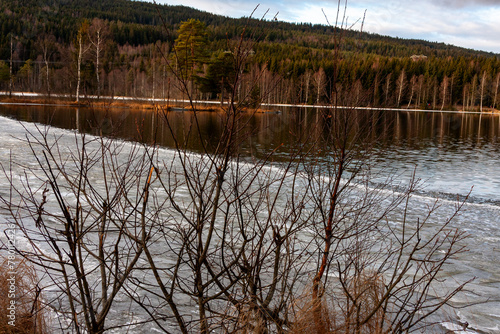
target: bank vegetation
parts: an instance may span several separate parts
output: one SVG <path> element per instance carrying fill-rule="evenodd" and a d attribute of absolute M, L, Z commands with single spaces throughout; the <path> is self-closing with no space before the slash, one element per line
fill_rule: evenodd
<path fill-rule="evenodd" d="M 0 91 L 28 91 L 49 94 L 71 94 L 76 101 L 85 96 L 126 96 L 146 98 L 185 98 L 177 77 L 164 63 L 163 58 L 172 59 L 174 50 L 179 48 L 186 39 L 186 29 L 193 28 L 194 48 L 188 51 L 194 56 L 178 66 L 194 66 L 193 98 L 203 100 L 227 100 L 229 83 L 233 78 L 230 50 L 227 46 L 228 41 L 237 41 L 240 37 L 242 25 L 247 25 L 258 39 L 249 52 L 248 61 L 238 74 L 240 80 L 236 99 L 243 101 L 245 96 L 252 95 L 250 103 L 327 104 L 332 100 L 333 92 L 356 95 L 357 106 L 460 110 L 487 110 L 498 109 L 500 81 L 500 62 L 498 55 L 456 47 L 440 43 L 392 38 L 359 31 L 360 26 L 339 28 L 326 25 L 292 24 L 275 20 L 269 15 L 263 19 L 233 19 L 198 11 L 184 6 L 172 6 L 122 0 L 106 2 L 92 0 L 73 2 L 58 0 L 50 1 L 43 5 L 31 0 L 0 2 Z M 343 29 L 344 39 L 338 54 L 331 36 L 339 29 Z"/>

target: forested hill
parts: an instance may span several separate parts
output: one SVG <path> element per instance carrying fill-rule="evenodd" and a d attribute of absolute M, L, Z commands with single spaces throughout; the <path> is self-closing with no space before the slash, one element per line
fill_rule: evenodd
<path fill-rule="evenodd" d="M 161 46 L 166 53 L 173 49 L 181 23 L 193 18 L 204 23 L 208 38 L 204 48 L 207 52 L 204 76 L 209 65 L 227 49 L 227 42 L 241 36 L 243 26 L 247 25 L 253 36 L 258 36 L 251 62 L 261 70 L 269 71 L 272 78 L 280 81 L 279 93 L 271 94 L 267 102 L 294 103 L 319 103 L 327 101 L 332 90 L 333 67 L 331 61 L 333 47 L 333 28 L 326 25 L 296 24 L 274 20 L 271 14 L 263 20 L 242 18 L 236 19 L 213 14 L 182 6 L 157 5 L 147 2 L 123 0 L 0 0 L 0 90 L 5 90 L 10 77 L 15 77 L 8 89 L 61 92 L 73 92 L 76 84 L 76 41 L 78 33 L 87 21 L 90 30 L 104 27 L 106 40 L 97 59 L 90 39 L 83 55 L 83 92 L 142 96 L 162 94 L 156 92 L 161 85 L 164 94 L 168 73 L 158 74 L 161 57 L 152 50 Z M 495 107 L 499 82 L 500 57 L 496 54 L 427 41 L 403 39 L 345 30 L 341 46 L 342 54 L 337 83 L 345 87 L 351 87 L 355 84 L 364 91 L 363 104 L 393 106 L 410 105 L 454 106 L 460 104 L 474 107 L 484 103 Z M 214 96 L 221 87 L 201 88 L 201 92 Z M 8 73 L 12 63 L 12 76 Z"/>
<path fill-rule="evenodd" d="M 249 22 L 246 18 L 236 19 L 213 14 L 183 6 L 157 5 L 148 2 L 123 0 L 104 1 L 100 0 L 0 0 L 1 41 L 2 52 L 1 59 L 8 58 L 7 54 L 10 34 L 29 40 L 42 33 L 53 35 L 62 43 L 70 43 L 75 36 L 82 19 L 100 18 L 111 22 L 114 39 L 118 44 L 144 45 L 160 40 L 165 41 L 169 38 L 161 26 L 164 21 L 174 34 L 180 23 L 192 18 L 202 21 L 210 28 L 212 39 L 217 40 L 231 38 L 239 34 L 238 28 Z M 402 57 L 418 54 L 442 57 L 468 55 L 494 56 L 494 54 L 462 48 L 442 43 L 397 38 L 353 31 L 347 33 L 345 49 L 387 56 Z M 269 15 L 264 23 L 256 19 L 249 21 L 251 28 L 262 30 L 262 33 L 257 33 L 263 40 L 275 43 L 290 43 L 305 47 L 331 49 L 333 45 L 331 35 L 332 29 L 326 25 L 298 24 L 275 21 Z"/>

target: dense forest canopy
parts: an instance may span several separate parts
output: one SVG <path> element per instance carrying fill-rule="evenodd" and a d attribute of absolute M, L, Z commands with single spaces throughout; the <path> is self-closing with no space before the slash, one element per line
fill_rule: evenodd
<path fill-rule="evenodd" d="M 500 76 L 500 55 L 440 43 L 396 38 L 351 30 L 335 30 L 342 34 L 341 55 L 337 66 L 333 66 L 334 28 L 326 25 L 299 24 L 276 21 L 269 17 L 263 20 L 243 18 L 237 19 L 212 14 L 183 6 L 156 5 L 148 2 L 121 0 L 106 1 L 88 0 L 77 1 L 65 0 L 0 0 L 0 90 L 22 90 L 73 94 L 81 81 L 83 95 L 101 94 L 146 97 L 175 97 L 175 81 L 165 63 L 175 46 L 182 24 L 192 20 L 203 23 L 207 40 L 201 48 L 208 53 L 191 78 L 199 89 L 199 98 L 214 98 L 223 96 L 224 85 L 214 82 L 225 78 L 211 78 L 218 68 L 227 68 L 230 64 L 221 64 L 221 53 L 231 51 L 231 42 L 240 37 L 246 25 L 245 34 L 254 41 L 251 59 L 246 71 L 249 80 L 258 80 L 262 102 L 277 103 L 327 103 L 334 87 L 342 87 L 343 91 L 359 94 L 358 104 L 379 106 L 481 109 L 485 106 L 497 108 Z M 85 21 L 89 27 L 82 38 L 78 38 Z M 99 43 L 96 43 L 97 32 L 102 32 Z"/>

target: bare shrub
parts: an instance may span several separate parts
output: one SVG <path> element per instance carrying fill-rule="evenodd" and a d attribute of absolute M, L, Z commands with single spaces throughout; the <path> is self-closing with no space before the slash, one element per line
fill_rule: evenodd
<path fill-rule="evenodd" d="M 142 253 L 141 245 L 137 240 L 148 217 L 145 212 L 148 201 L 148 190 L 151 174 L 147 149 L 143 150 L 137 145 L 122 145 L 103 137 L 88 138 L 84 134 L 76 136 L 64 144 L 60 143 L 61 137 L 50 135 L 48 129 L 35 126 L 35 130 L 27 130 L 26 140 L 19 143 L 30 149 L 37 165 L 25 166 L 14 163 L 8 166 L 2 166 L 3 172 L 10 183 L 9 197 L 0 197 L 2 211 L 9 214 L 9 223 L 14 225 L 19 238 L 26 240 L 24 245 L 15 249 L 19 254 L 34 265 L 42 279 L 35 282 L 37 288 L 51 290 L 46 295 L 46 304 L 57 316 L 59 329 L 99 333 L 118 325 L 107 317 L 114 309 L 117 296 L 121 295 L 128 278 Z M 13 169 L 30 171 L 18 176 Z"/>

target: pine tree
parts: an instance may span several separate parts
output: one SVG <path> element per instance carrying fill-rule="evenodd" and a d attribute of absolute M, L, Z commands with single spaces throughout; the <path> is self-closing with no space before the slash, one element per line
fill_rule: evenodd
<path fill-rule="evenodd" d="M 208 54 L 207 49 L 208 43 L 206 25 L 199 20 L 191 19 L 185 22 L 182 22 L 178 30 L 178 37 L 175 41 L 174 51 L 177 63 L 177 69 L 183 78 L 192 78 L 200 68 L 202 63 L 206 62 Z"/>

